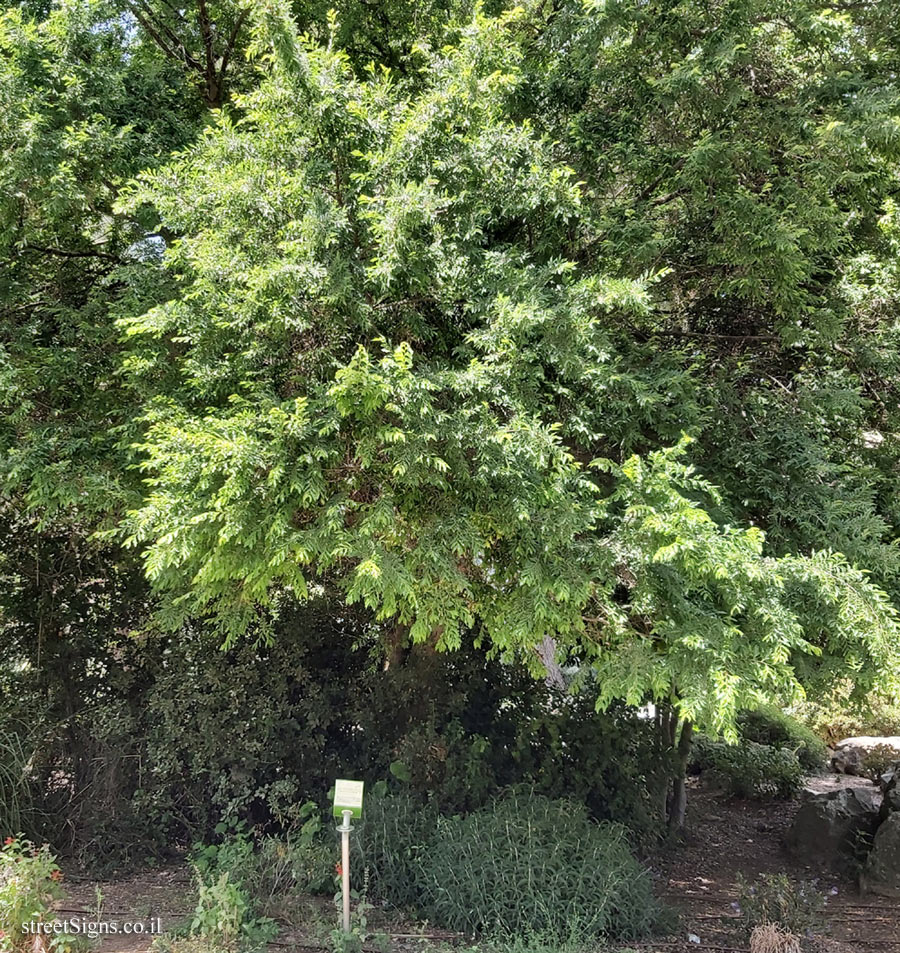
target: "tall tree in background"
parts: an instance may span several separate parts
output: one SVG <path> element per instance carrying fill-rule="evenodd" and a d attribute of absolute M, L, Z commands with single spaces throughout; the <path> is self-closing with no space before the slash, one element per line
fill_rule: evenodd
<path fill-rule="evenodd" d="M 675 392 L 681 424 L 698 438 L 697 461 L 725 489 L 724 517 L 762 526 L 774 553 L 839 548 L 895 592 L 898 514 L 895 482 L 897 418 L 896 259 L 900 97 L 896 73 L 900 10 L 894 2 L 849 4 L 741 0 L 725 3 L 568 3 L 535 18 L 527 107 L 555 139 L 598 209 L 600 243 L 584 253 L 601 256 L 617 276 L 659 273 L 654 309 L 641 320 L 618 323 L 622 338 L 667 356 L 691 382 Z M 660 401 L 647 394 L 644 429 L 620 435 L 637 449 L 671 437 L 658 429 Z"/>

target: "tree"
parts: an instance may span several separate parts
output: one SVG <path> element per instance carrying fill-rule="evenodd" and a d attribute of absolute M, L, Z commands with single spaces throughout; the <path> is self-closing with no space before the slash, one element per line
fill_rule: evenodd
<path fill-rule="evenodd" d="M 769 549 L 780 554 L 835 547 L 871 570 L 896 598 L 897 511 L 892 477 L 898 446 L 881 435 L 896 432 L 894 321 L 890 313 L 897 289 L 891 260 L 898 151 L 897 4 L 780 3 L 769 0 L 733 0 L 711 8 L 705 3 L 565 3 L 532 15 L 527 109 L 560 144 L 561 158 L 575 169 L 599 216 L 596 244 L 584 253 L 602 256 L 613 275 L 633 278 L 645 271 L 660 273 L 654 307 L 620 333 L 663 353 L 681 373 L 669 404 L 645 397 L 642 426 L 620 436 L 636 451 L 671 439 L 672 420 L 663 408 L 676 406 L 681 425 L 697 438 L 695 461 L 723 490 L 721 519 L 765 527 Z"/>
<path fill-rule="evenodd" d="M 538 649 L 548 635 L 594 686 L 601 707 L 614 699 L 672 701 L 687 745 L 693 725 L 732 734 L 735 710 L 775 694 L 794 695 L 835 671 L 855 673 L 859 691 L 897 679 L 898 630 L 889 600 L 862 571 L 820 545 L 800 555 L 767 552 L 762 530 L 726 523 L 729 502 L 683 461 L 690 442 L 678 438 L 720 394 L 693 352 L 659 347 L 677 300 L 691 300 L 694 266 L 658 268 L 640 247 L 626 259 L 627 236 L 630 216 L 654 191 L 622 171 L 624 200 L 559 161 L 582 141 L 561 141 L 540 130 L 548 115 L 565 127 L 561 96 L 549 111 L 534 64 L 534 20 L 518 9 L 493 20 L 479 13 L 439 52 L 420 46 L 407 76 L 375 68 L 358 78 L 342 50 L 299 39 L 283 4 L 263 4 L 253 43 L 271 56 L 271 75 L 238 103 L 243 118 L 220 117 L 193 147 L 130 189 L 117 208 L 132 215 L 151 205 L 174 237 L 160 280 L 178 284 L 167 303 L 121 320 L 132 347 L 124 365 L 143 400 L 146 434 L 139 447 L 149 492 L 127 521 L 130 544 L 144 546 L 147 574 L 166 599 L 166 618 L 175 627 L 191 614 L 213 617 L 228 640 L 266 631 L 267 605 L 284 591 L 302 600 L 317 580 L 332 583 L 413 640 L 452 650 L 471 637 L 543 671 Z M 757 308 L 772 299 L 773 334 L 790 345 L 794 318 L 832 291 L 809 287 L 818 246 L 800 237 L 755 250 L 762 219 L 731 233 L 731 264 L 714 264 L 729 236 L 718 231 L 695 254 L 717 278 L 704 311 Z M 592 66 L 579 57 L 607 49 L 590 30 L 557 69 Z M 693 151 L 670 174 L 695 176 L 683 188 L 710 189 Z M 720 341 L 729 330 L 695 331 L 687 311 L 675 336 Z M 825 252 L 835 256 L 843 245 L 835 211 Z M 726 160 L 702 142 L 695 147 L 716 171 Z M 675 785 L 673 820 L 683 817 L 683 785 Z M 746 200 L 753 216 L 770 216 L 765 200 Z M 587 111 L 569 108 L 576 134 Z M 781 277 L 769 286 L 761 278 L 777 266 Z"/>

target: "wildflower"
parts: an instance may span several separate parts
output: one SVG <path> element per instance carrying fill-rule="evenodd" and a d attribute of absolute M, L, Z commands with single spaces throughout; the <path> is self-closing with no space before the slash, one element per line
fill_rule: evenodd
<path fill-rule="evenodd" d="M 337 876 L 342 876 L 343 872 L 342 868 L 342 864 L 340 862 L 335 864 L 335 871 Z"/>
<path fill-rule="evenodd" d="M 50 875 L 51 879 L 55 882 L 59 882 L 62 878 L 62 872 L 58 869 L 53 871 Z"/>
<path fill-rule="evenodd" d="M 14 843 L 16 839 L 10 836 L 6 838 L 4 842 L 4 846 L 8 846 Z"/>

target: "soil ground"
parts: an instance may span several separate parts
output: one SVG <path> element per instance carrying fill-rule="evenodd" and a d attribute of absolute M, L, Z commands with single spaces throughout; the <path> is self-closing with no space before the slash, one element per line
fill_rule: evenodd
<path fill-rule="evenodd" d="M 629 945 L 627 949 L 644 953 L 745 953 L 749 948 L 736 908 L 738 873 L 751 881 L 761 874 L 787 873 L 795 881 L 815 881 L 827 898 L 826 917 L 828 928 L 816 941 L 822 953 L 900 953 L 900 901 L 860 895 L 852 878 L 803 866 L 787 854 L 782 843 L 799 801 L 751 802 L 727 798 L 694 785 L 690 798 L 687 830 L 682 843 L 651 858 L 649 864 L 659 896 L 680 913 L 678 933 L 669 937 Z M 163 930 L 171 930 L 190 918 L 193 896 L 188 868 L 181 866 L 136 874 L 125 879 L 103 882 L 80 879 L 70 883 L 67 899 L 60 905 L 60 916 L 96 919 L 96 890 L 102 892 L 101 920 L 150 922 L 150 917 L 161 918 Z M 334 911 L 330 900 L 309 899 L 304 910 L 298 910 L 272 947 L 272 952 L 328 950 L 327 924 Z M 454 942 L 453 934 L 395 921 L 375 928 L 392 934 L 391 946 L 398 952 Z M 145 953 L 151 948 L 148 936 L 104 936 L 99 942 L 98 953 Z M 811 789 L 821 790 L 841 785 L 869 785 L 868 781 L 832 775 L 810 780 Z"/>

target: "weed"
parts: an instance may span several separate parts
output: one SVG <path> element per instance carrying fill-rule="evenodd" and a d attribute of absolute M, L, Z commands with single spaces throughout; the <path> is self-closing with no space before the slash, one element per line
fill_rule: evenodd
<path fill-rule="evenodd" d="M 739 893 L 739 907 L 745 927 L 750 934 L 757 927 L 772 924 L 791 934 L 806 937 L 823 930 L 825 926 L 824 916 L 825 898 L 813 882 L 794 883 L 784 874 L 762 875 L 752 884 L 739 874 L 737 878 Z"/>

